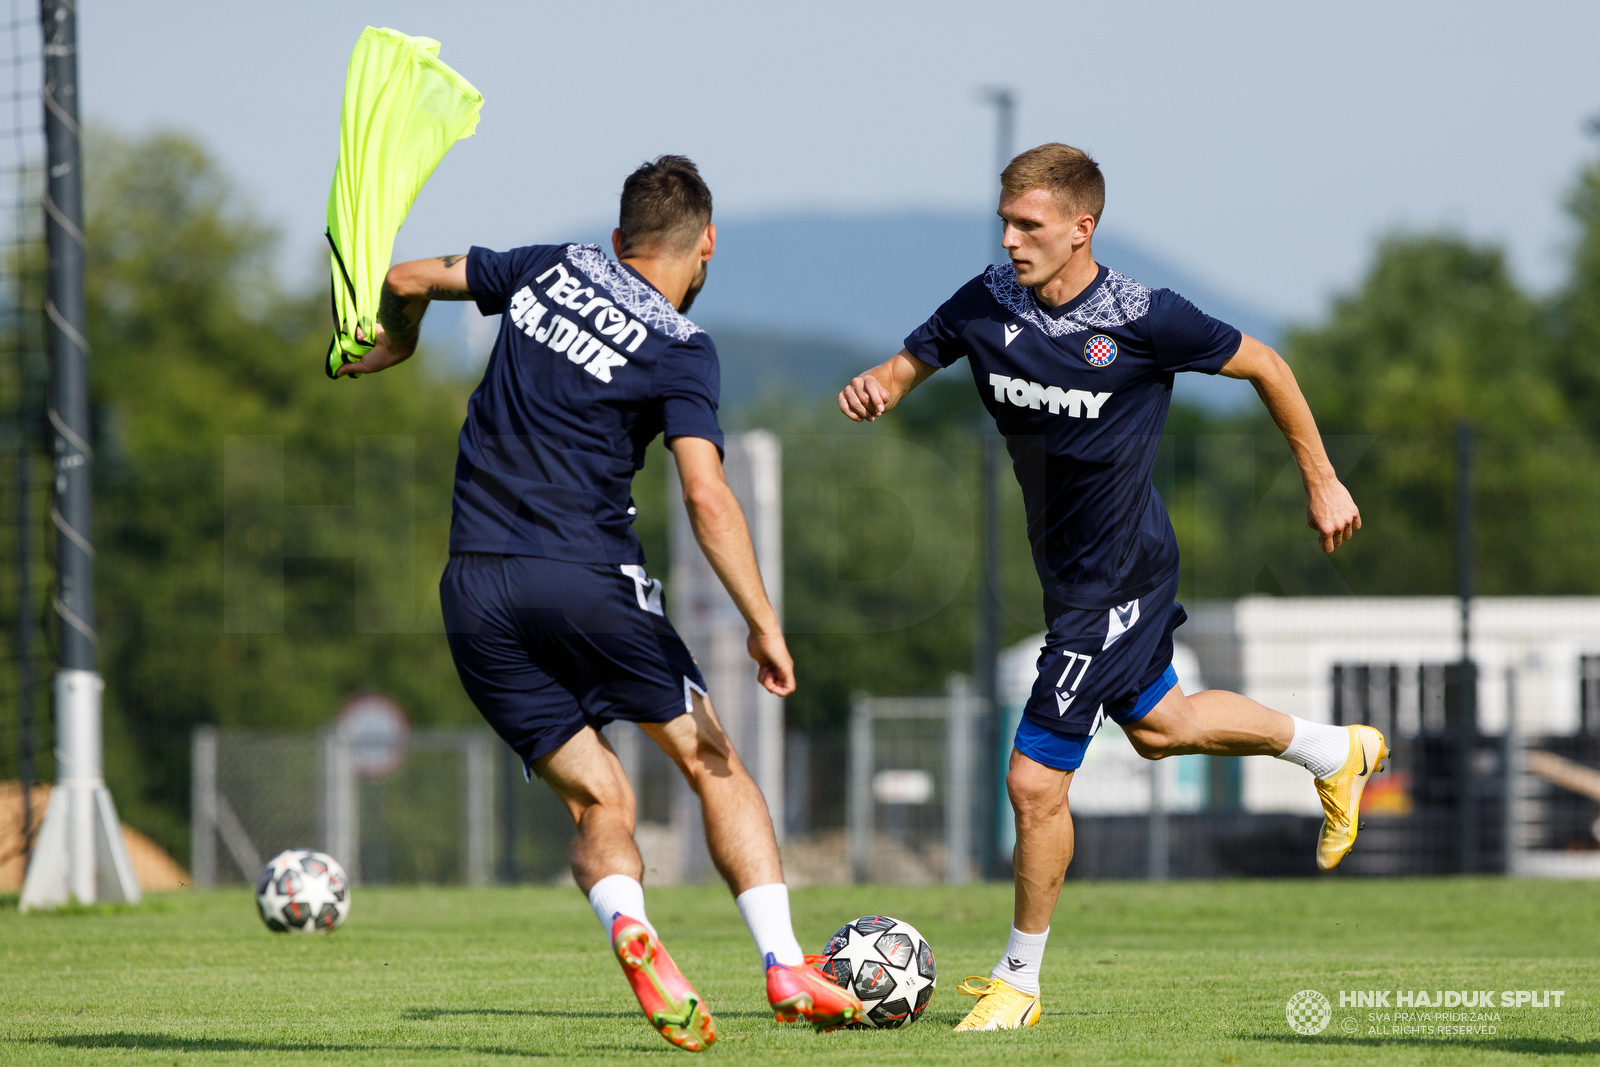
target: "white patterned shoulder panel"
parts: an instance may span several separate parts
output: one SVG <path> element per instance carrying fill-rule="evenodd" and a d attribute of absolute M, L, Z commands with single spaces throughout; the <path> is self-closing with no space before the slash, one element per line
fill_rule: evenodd
<path fill-rule="evenodd" d="M 637 278 L 608 257 L 595 245 L 569 245 L 566 250 L 566 258 L 592 280 L 608 289 L 615 298 L 619 307 L 647 325 L 678 341 L 685 341 L 702 332 L 700 328 L 677 311 L 658 290 Z"/>
<path fill-rule="evenodd" d="M 1040 328 L 1048 337 L 1062 337 L 1088 329 L 1101 329 L 1124 325 L 1144 317 L 1149 311 L 1151 290 L 1116 271 L 1108 271 L 1105 279 L 1080 306 L 1059 319 L 1046 313 L 1040 308 L 1032 291 L 1018 283 L 1012 264 L 991 265 L 985 272 L 984 284 L 1001 305 Z"/>

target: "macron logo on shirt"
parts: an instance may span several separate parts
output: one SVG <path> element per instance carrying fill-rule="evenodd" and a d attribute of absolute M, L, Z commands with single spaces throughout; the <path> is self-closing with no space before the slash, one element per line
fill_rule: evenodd
<path fill-rule="evenodd" d="M 1063 390 L 1056 386 L 1046 386 L 1023 379 L 990 373 L 989 382 L 994 389 L 996 402 L 1037 410 L 1047 405 L 1051 414 L 1059 414 L 1064 407 L 1069 417 L 1098 419 L 1103 404 L 1112 396 L 1111 392 L 1092 393 L 1077 389 Z"/>
<path fill-rule="evenodd" d="M 544 317 L 552 310 L 536 297 L 531 287 L 525 286 L 512 296 L 509 307 L 512 320 L 527 336 L 549 347 L 603 382 L 612 382 L 612 371 L 628 364 L 628 358 L 615 349 L 625 347 L 628 353 L 635 353 L 647 336 L 646 328 L 614 306 L 609 298 L 596 295 L 593 286 L 584 286 L 580 276 L 570 273 L 560 264 L 555 264 L 535 280 L 540 283 L 557 274 L 544 293 L 554 307 L 571 309 L 575 314 L 576 322 L 560 314 L 552 314 L 547 324 Z"/>
<path fill-rule="evenodd" d="M 1019 324 L 1013 323 L 1003 325 L 1004 342 L 1004 346 L 1008 347 L 1011 342 L 1020 334 L 1022 328 Z"/>

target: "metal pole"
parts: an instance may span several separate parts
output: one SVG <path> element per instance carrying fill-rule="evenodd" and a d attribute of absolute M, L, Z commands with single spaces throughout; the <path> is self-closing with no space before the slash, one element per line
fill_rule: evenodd
<path fill-rule="evenodd" d="M 71 897 L 88 904 L 103 899 L 137 901 L 141 893 L 129 865 L 115 808 L 103 781 L 101 710 L 103 683 L 98 675 L 94 612 L 89 395 L 84 289 L 85 243 L 82 227 L 75 8 L 72 0 L 41 0 L 41 28 L 44 41 L 44 111 L 48 174 L 44 201 L 48 274 L 45 307 L 51 370 L 49 421 L 55 432 L 52 516 L 57 532 L 57 587 L 53 605 L 59 620 L 59 663 L 53 686 L 57 727 L 57 782 L 18 906 L 24 908 L 64 903 Z"/>
<path fill-rule="evenodd" d="M 52 517 L 57 529 L 58 588 L 55 607 L 60 621 L 60 669 L 95 671 L 97 638 L 94 629 L 94 606 L 88 353 L 85 336 L 84 273 L 85 258 L 80 181 L 75 17 L 71 0 L 43 0 L 42 20 L 45 39 L 45 123 L 49 165 L 45 207 L 49 263 L 47 303 L 52 381 L 49 421 L 55 430 L 55 499 Z"/>
<path fill-rule="evenodd" d="M 54 604 L 59 621 L 59 669 L 56 681 L 59 761 L 56 787 L 68 789 L 72 814 L 68 834 L 71 891 L 81 903 L 97 900 L 92 790 L 100 784 L 99 678 L 96 674 L 92 537 L 91 464 L 87 354 L 83 286 L 85 251 L 82 227 L 75 11 L 68 0 L 44 0 L 41 10 L 45 80 L 43 95 L 48 166 L 45 201 L 48 262 L 47 299 L 52 388 L 49 419 L 55 430 L 54 455 L 56 473 L 52 516 L 56 529 L 57 591 Z"/>
<path fill-rule="evenodd" d="M 969 679 L 953 674 L 946 682 L 946 761 L 945 818 L 946 862 L 945 881 L 950 884 L 965 884 L 970 881 L 969 865 L 972 857 L 972 714 L 974 702 Z"/>
<path fill-rule="evenodd" d="M 1517 866 L 1519 814 L 1518 790 L 1521 772 L 1521 755 L 1517 719 L 1517 693 L 1518 673 L 1516 667 L 1507 667 L 1505 671 L 1506 705 L 1506 719 L 1501 758 L 1502 786 L 1502 868 L 1505 875 L 1515 875 Z"/>
<path fill-rule="evenodd" d="M 847 830 L 853 883 L 867 882 L 870 872 L 871 847 L 874 825 L 871 783 L 874 763 L 871 699 L 859 693 L 853 698 L 850 725 L 850 741 L 848 757 Z"/>
<path fill-rule="evenodd" d="M 216 852 L 218 816 L 217 789 L 218 731 L 215 726 L 198 726 L 193 731 L 191 745 L 191 873 L 195 886 L 210 887 L 215 886 L 217 877 Z"/>
<path fill-rule="evenodd" d="M 1456 539 L 1455 582 L 1459 604 L 1460 661 L 1464 664 L 1471 661 L 1470 639 L 1471 635 L 1471 600 L 1474 594 L 1473 581 L 1474 564 L 1473 491 L 1473 468 L 1475 456 L 1474 429 L 1470 422 L 1462 421 L 1457 428 L 1456 498 L 1457 524 Z"/>
<path fill-rule="evenodd" d="M 974 677 L 977 695 L 987 710 L 982 731 L 985 751 L 1002 747 L 998 682 L 998 663 L 1001 622 L 998 588 L 1000 569 L 1000 543 L 997 489 L 1004 440 L 990 431 L 986 423 L 980 423 L 980 492 L 982 512 L 981 563 L 976 598 L 974 636 Z M 996 109 L 996 194 L 998 203 L 998 175 L 1008 165 L 1014 152 L 1015 95 L 1006 87 L 984 89 L 983 98 Z M 1000 859 L 995 848 L 1001 838 L 998 825 L 998 781 L 991 787 L 987 780 L 979 783 L 978 794 L 985 798 L 983 818 L 977 824 L 985 828 L 985 840 L 978 843 L 983 875 L 991 875 Z M 991 759 L 979 761 L 985 780 L 999 765 Z M 1008 258 L 1003 247 L 999 249 L 1002 263 Z M 994 811 L 987 810 L 993 801 Z"/>
<path fill-rule="evenodd" d="M 500 852 L 499 856 L 500 880 L 503 884 L 515 884 L 517 880 L 516 853 L 518 779 L 521 762 L 516 753 L 508 748 L 503 748 L 501 754 L 501 785 Z"/>
<path fill-rule="evenodd" d="M 19 766 L 22 794 L 22 848 L 25 867 L 31 855 L 33 843 L 32 790 L 35 778 L 34 753 L 34 689 L 33 632 L 37 621 L 34 617 L 32 559 L 31 463 L 36 425 L 34 418 L 31 361 L 27 349 L 19 344 L 19 392 L 17 470 L 17 657 L 18 712 L 19 722 Z"/>
<path fill-rule="evenodd" d="M 1147 823 L 1146 879 L 1154 881 L 1165 881 L 1169 876 L 1169 829 L 1166 806 L 1164 772 L 1164 764 L 1159 761 L 1149 761 L 1146 765 L 1149 777 L 1150 799 Z"/>
<path fill-rule="evenodd" d="M 1475 457 L 1473 425 L 1463 420 L 1457 427 L 1456 456 L 1456 505 L 1457 517 L 1455 575 L 1460 614 L 1459 708 L 1455 725 L 1457 752 L 1459 870 L 1463 873 L 1475 873 L 1479 862 L 1477 792 L 1472 763 L 1477 741 L 1477 676 L 1471 652 L 1471 603 L 1474 592 L 1473 470 Z"/>

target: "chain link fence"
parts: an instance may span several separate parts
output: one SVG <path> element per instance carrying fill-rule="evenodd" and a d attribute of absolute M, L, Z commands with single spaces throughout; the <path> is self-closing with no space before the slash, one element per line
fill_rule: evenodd
<path fill-rule="evenodd" d="M 547 881 L 564 877 L 572 832 L 569 818 L 547 790 L 525 781 L 518 759 L 488 730 L 420 730 L 411 732 L 397 766 L 380 774 L 360 774 L 352 759 L 350 739 L 337 728 L 312 734 L 201 727 L 194 732 L 192 787 L 192 873 L 198 886 L 252 880 L 266 860 L 285 848 L 317 847 L 341 860 L 353 880 L 368 884 L 398 883 L 483 884 L 493 881 Z"/>

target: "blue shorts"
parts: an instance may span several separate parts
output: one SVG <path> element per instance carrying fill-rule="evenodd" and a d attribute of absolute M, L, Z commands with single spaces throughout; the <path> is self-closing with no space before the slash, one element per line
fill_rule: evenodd
<path fill-rule="evenodd" d="M 1024 717 L 1019 724 L 1015 736 L 1014 746 L 1025 755 L 1046 766 L 1062 771 L 1075 770 L 1081 765 L 1093 734 L 1069 734 L 1050 731 Z M 1177 674 L 1170 665 L 1157 681 L 1141 693 L 1131 713 L 1115 720 L 1124 725 L 1142 719 L 1177 683 Z"/>
<path fill-rule="evenodd" d="M 587 725 L 599 728 L 610 721 L 665 722 L 691 710 L 691 692 L 707 692 L 698 666 L 662 610 L 661 582 L 648 578 L 642 566 L 575 563 L 537 557 L 461 554 L 450 557 L 439 587 L 450 651 L 465 691 L 492 728 L 529 764 L 553 752 Z"/>
<path fill-rule="evenodd" d="M 1038 661 L 1038 674 L 1017 732 L 1017 748 L 1043 764 L 1067 771 L 1080 766 L 1087 744 L 1106 717 L 1124 725 L 1141 719 L 1177 682 L 1172 667 L 1173 631 L 1188 618 L 1175 599 L 1178 581 L 1176 571 L 1165 583 L 1136 600 L 1107 609 L 1061 609 L 1055 614 Z"/>

